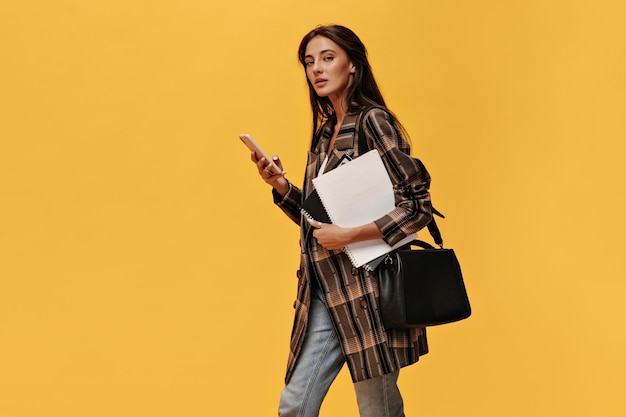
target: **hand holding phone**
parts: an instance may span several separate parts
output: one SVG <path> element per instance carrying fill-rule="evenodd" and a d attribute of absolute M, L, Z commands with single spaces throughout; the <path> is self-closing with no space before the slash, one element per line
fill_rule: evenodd
<path fill-rule="evenodd" d="M 270 166 L 270 172 L 274 174 L 279 175 L 283 173 L 282 169 L 276 165 L 273 161 L 263 150 L 249 134 L 240 134 L 239 137 L 242 141 L 249 149 L 255 153 L 257 159 L 265 158 Z"/>

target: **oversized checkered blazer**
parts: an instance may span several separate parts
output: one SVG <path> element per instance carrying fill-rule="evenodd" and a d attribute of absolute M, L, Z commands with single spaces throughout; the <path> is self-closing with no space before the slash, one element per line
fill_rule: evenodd
<path fill-rule="evenodd" d="M 354 268 L 346 254 L 340 250 L 331 251 L 320 246 L 312 235 L 312 228 L 300 213 L 302 203 L 313 189 L 312 181 L 326 156 L 335 121 L 331 119 L 323 126 L 316 147 L 309 153 L 303 188 L 298 188 L 292 184 L 287 194 L 282 198 L 274 191 L 274 201 L 301 229 L 301 264 L 297 273 L 298 283 L 294 322 L 290 345 L 290 351 L 285 382 L 289 381 L 300 352 L 307 326 L 312 279 L 318 279 L 325 296 L 326 304 L 338 333 L 344 355 L 354 382 L 381 376 L 418 361 L 419 356 L 428 352 L 425 329 L 414 329 L 405 331 L 385 330 L 379 312 L 378 284 L 374 275 L 363 268 Z M 409 235 L 415 233 L 429 222 L 432 216 L 429 191 L 430 177 L 421 163 L 410 156 L 410 146 L 393 123 L 390 115 L 384 109 L 374 108 L 366 113 L 362 123 L 369 149 L 377 149 L 393 183 L 396 208 L 375 222 L 388 244 L 393 245 Z M 358 156 L 358 142 L 355 132 L 355 124 L 358 119 L 358 113 L 347 113 L 327 162 L 326 172 L 336 167 L 345 154 L 354 159 Z"/>

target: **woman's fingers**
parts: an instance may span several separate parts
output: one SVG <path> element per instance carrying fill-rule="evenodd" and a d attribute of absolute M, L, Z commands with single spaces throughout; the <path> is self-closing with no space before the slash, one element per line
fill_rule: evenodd
<path fill-rule="evenodd" d="M 311 226 L 317 229 L 320 229 L 322 226 L 324 224 L 318 221 L 313 219 L 307 218 L 307 220 Z"/>
<path fill-rule="evenodd" d="M 251 154 L 251 160 L 258 166 L 259 173 L 268 175 L 284 175 L 286 172 L 282 169 L 282 165 L 278 157 L 274 157 L 273 161 L 269 161 L 264 157 L 257 159 L 256 155 L 253 151 Z"/>
<path fill-rule="evenodd" d="M 282 163 L 277 155 L 274 155 L 272 158 L 272 162 L 282 171 L 283 171 L 283 168 Z"/>

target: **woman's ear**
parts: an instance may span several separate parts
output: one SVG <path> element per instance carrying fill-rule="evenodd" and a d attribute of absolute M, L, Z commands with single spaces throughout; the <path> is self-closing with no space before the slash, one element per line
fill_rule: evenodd
<path fill-rule="evenodd" d="M 351 64 L 350 71 L 351 74 L 355 74 L 356 70 L 356 66 L 353 64 Z"/>

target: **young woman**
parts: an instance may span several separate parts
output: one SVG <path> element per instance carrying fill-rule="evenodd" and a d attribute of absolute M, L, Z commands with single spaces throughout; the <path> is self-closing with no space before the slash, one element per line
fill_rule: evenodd
<path fill-rule="evenodd" d="M 410 156 L 410 148 L 401 125 L 387 108 L 371 71 L 364 45 L 350 29 L 342 26 L 320 26 L 308 33 L 301 42 L 298 53 L 307 78 L 313 115 L 313 138 L 303 186 L 299 188 L 285 179 L 285 170 L 280 174 L 271 173 L 269 161 L 251 156 L 263 180 L 273 187 L 274 202 L 300 227 L 301 264 L 297 273 L 298 283 L 294 328 L 292 334 L 285 386 L 281 394 L 279 412 L 280 417 L 309 417 L 318 416 L 322 402 L 331 384 L 346 362 L 354 384 L 361 417 L 404 417 L 403 401 L 397 386 L 399 368 L 415 363 L 427 350 L 425 329 L 389 330 L 384 328 L 378 311 L 378 285 L 375 276 L 363 268 L 354 268 L 342 249 L 345 245 L 361 241 L 382 238 L 391 246 L 425 226 L 432 217 L 429 191 L 430 177 L 421 164 Z M 361 123 L 369 149 L 375 149 L 379 152 L 393 184 L 396 208 L 376 221 L 353 228 L 344 228 L 331 224 L 308 220 L 300 214 L 303 201 L 313 190 L 312 178 L 334 169 L 346 155 L 352 159 L 359 157 L 355 127 L 360 114 L 364 109 L 369 109 Z M 283 170 L 280 159 L 274 156 L 274 162 Z"/>

